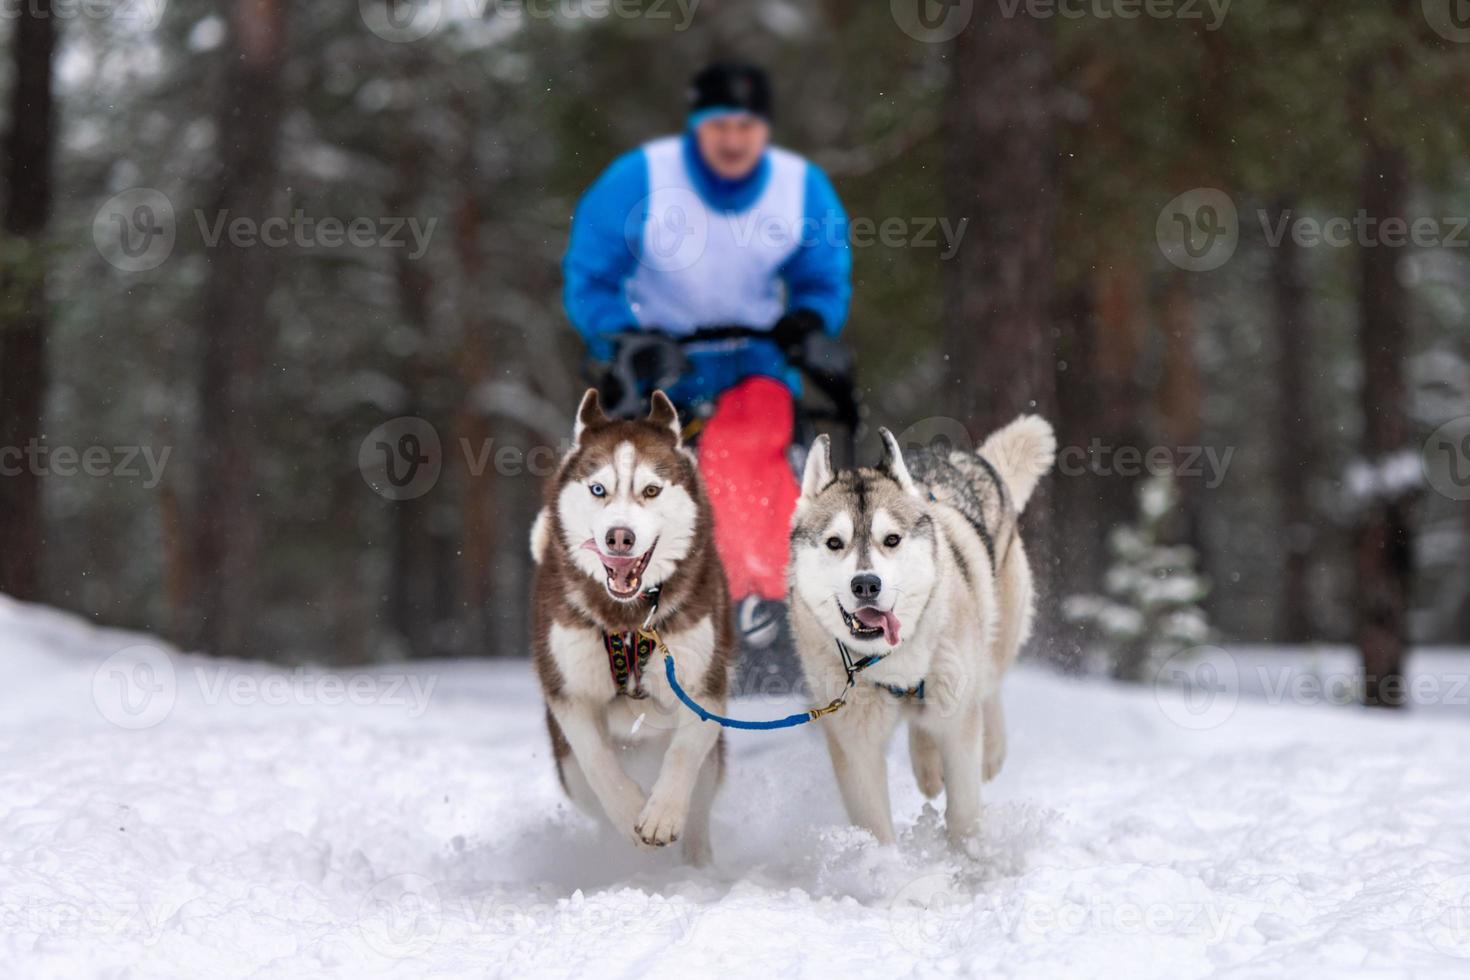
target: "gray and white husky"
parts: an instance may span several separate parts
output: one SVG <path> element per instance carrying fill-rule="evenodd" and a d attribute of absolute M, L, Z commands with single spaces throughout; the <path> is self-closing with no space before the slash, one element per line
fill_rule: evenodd
<path fill-rule="evenodd" d="M 548 724 L 559 777 L 570 798 L 588 813 L 604 816 L 618 832 L 637 845 L 662 847 L 682 838 L 686 860 L 698 866 L 710 860 L 709 815 L 724 763 L 720 729 L 683 708 L 667 682 L 658 651 L 639 628 L 652 625 L 676 655 L 682 684 L 711 711 L 724 710 L 734 646 L 731 606 L 724 575 L 713 546 L 711 507 L 691 453 L 682 446 L 676 411 L 662 392 L 654 392 L 650 416 L 629 422 L 607 419 L 593 390 L 587 391 L 577 413 L 573 446 L 546 487 L 545 504 L 532 529 L 532 550 L 537 566 L 532 595 L 533 660 L 546 702 Z"/>
<path fill-rule="evenodd" d="M 891 432 L 881 430 L 885 453 L 879 467 L 833 472 L 826 438 L 819 439 L 808 459 L 793 523 L 789 607 L 800 662 L 818 703 L 841 694 L 847 682 L 844 659 L 882 658 L 863 669 L 845 707 L 822 721 L 848 818 L 886 843 L 894 842 L 884 751 L 900 719 L 908 719 L 912 766 L 922 793 L 931 798 L 946 790 L 946 827 L 951 839 L 962 842 L 978 832 L 981 784 L 999 772 L 1007 750 L 999 684 L 1031 630 L 1034 581 L 1019 533 L 1019 516 L 1057 453 L 1053 428 L 1041 417 L 1024 415 L 990 436 L 977 453 L 918 451 L 905 458 Z"/>

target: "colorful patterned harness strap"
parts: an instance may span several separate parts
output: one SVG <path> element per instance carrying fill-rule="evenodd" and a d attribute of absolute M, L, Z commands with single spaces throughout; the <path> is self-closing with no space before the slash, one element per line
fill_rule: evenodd
<path fill-rule="evenodd" d="M 604 641 L 611 674 L 618 692 L 633 699 L 644 699 L 649 696 L 643 687 L 643 673 L 656 646 L 655 640 L 643 631 L 622 633 L 604 633 Z"/>

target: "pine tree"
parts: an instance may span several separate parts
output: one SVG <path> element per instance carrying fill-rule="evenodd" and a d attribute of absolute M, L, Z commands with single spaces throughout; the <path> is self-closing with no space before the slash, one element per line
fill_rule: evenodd
<path fill-rule="evenodd" d="M 1072 595 L 1063 605 L 1068 620 L 1087 627 L 1090 637 L 1088 655 L 1120 679 L 1139 681 L 1148 679 L 1171 655 L 1208 641 L 1212 632 L 1200 603 L 1210 591 L 1209 581 L 1197 570 L 1198 554 L 1189 546 L 1168 543 L 1169 529 L 1179 515 L 1180 496 L 1174 474 L 1164 473 L 1147 478 L 1138 489 L 1138 522 L 1114 529 L 1109 538 L 1110 567 L 1104 578 L 1105 595 Z"/>

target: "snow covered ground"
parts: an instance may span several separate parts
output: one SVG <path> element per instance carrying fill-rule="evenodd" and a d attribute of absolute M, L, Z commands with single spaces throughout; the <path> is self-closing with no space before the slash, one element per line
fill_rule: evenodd
<path fill-rule="evenodd" d="M 902 842 L 889 850 L 844 825 L 818 732 L 733 735 L 730 775 L 716 811 L 716 866 L 700 873 L 608 839 L 563 801 L 553 773 L 535 685 L 524 663 L 458 663 L 322 673 L 184 657 L 143 636 L 94 631 L 76 619 L 0 600 L 0 915 L 0 977 L 534 976 L 538 977 L 953 976 L 1185 978 L 1201 976 L 1466 976 L 1470 971 L 1470 694 L 1461 681 L 1470 659 L 1421 657 L 1427 707 L 1397 718 L 1339 706 L 1316 678 L 1351 677 L 1350 661 L 1296 656 L 1292 673 L 1270 652 L 1237 652 L 1179 666 L 1197 685 L 1188 691 L 1073 682 L 1023 668 L 1007 684 L 1012 756 L 989 794 L 980 856 L 952 854 L 896 743 L 890 770 Z M 775 716 L 782 704 L 744 703 L 743 714 Z"/>

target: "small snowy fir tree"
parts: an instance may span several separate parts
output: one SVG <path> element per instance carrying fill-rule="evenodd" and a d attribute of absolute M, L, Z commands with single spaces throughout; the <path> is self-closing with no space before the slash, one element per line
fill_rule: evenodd
<path fill-rule="evenodd" d="M 1173 473 L 1151 476 L 1138 488 L 1139 514 L 1137 525 L 1117 527 L 1109 537 L 1110 566 L 1104 577 L 1104 595 L 1079 595 L 1068 598 L 1063 607 L 1068 620 L 1088 628 L 1088 654 L 1120 679 L 1146 681 L 1174 654 L 1209 641 L 1212 632 L 1200 604 L 1211 588 L 1208 580 L 1197 571 L 1197 553 L 1190 546 L 1166 544 L 1162 539 L 1178 505 L 1178 492 Z"/>

